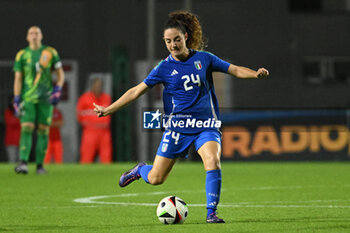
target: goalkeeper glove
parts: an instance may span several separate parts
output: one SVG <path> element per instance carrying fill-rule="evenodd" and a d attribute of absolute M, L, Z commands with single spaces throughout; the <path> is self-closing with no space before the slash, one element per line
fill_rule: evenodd
<path fill-rule="evenodd" d="M 61 96 L 61 92 L 62 88 L 59 86 L 54 86 L 52 93 L 50 97 L 50 100 L 51 104 L 56 105 L 57 105 L 59 101 Z"/>
<path fill-rule="evenodd" d="M 14 98 L 14 104 L 13 102 L 14 112 L 17 117 L 21 116 L 20 115 L 20 101 L 21 103 L 20 99 L 20 95 L 16 95 Z"/>

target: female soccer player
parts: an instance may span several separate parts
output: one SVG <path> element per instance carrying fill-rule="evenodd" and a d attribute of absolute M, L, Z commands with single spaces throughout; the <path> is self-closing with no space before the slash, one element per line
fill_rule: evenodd
<path fill-rule="evenodd" d="M 163 97 L 165 116 L 167 120 L 163 136 L 152 166 L 141 162 L 120 177 L 119 186 L 124 187 L 141 177 L 148 183 L 154 185 L 162 184 L 169 174 L 177 158 L 187 156 L 189 146 L 194 143 L 196 150 L 201 157 L 206 171 L 207 223 L 224 223 L 224 220 L 217 217 L 216 212 L 220 197 L 221 187 L 221 167 L 220 163 L 221 149 L 221 134 L 219 130 L 220 124 L 218 120 L 219 111 L 213 85 L 212 71 L 218 71 L 228 73 L 239 78 L 262 78 L 268 76 L 269 72 L 262 67 L 257 71 L 227 63 L 209 52 L 201 51 L 204 46 L 201 26 L 196 16 L 189 12 L 182 11 L 169 13 L 169 18 L 164 28 L 164 43 L 171 54 L 153 69 L 145 80 L 136 86 L 130 89 L 116 101 L 106 108 L 95 104 L 95 113 L 100 117 L 109 115 L 135 100 L 155 85 L 160 83 L 164 85 Z"/>

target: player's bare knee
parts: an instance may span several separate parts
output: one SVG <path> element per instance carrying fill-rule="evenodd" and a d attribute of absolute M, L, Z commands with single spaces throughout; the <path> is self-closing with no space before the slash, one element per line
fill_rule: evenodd
<path fill-rule="evenodd" d="M 25 129 L 29 131 L 33 131 L 35 127 L 35 125 L 33 123 L 29 122 L 25 122 L 21 124 L 22 129 Z"/>
<path fill-rule="evenodd" d="M 149 178 L 149 180 L 150 184 L 154 185 L 158 185 L 163 184 L 166 178 L 164 177 L 158 176 L 154 176 L 156 177 Z"/>
<path fill-rule="evenodd" d="M 44 134 L 49 133 L 50 126 L 39 124 L 38 129 L 37 128 L 38 133 L 46 133 Z"/>
<path fill-rule="evenodd" d="M 217 170 L 221 169 L 221 164 L 219 159 L 214 157 L 212 157 L 208 159 L 207 158 L 204 164 L 205 168 L 205 170 L 209 171 L 210 170 Z"/>

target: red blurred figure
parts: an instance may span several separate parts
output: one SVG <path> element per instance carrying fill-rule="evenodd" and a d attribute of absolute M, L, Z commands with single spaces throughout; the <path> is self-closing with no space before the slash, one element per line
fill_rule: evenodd
<path fill-rule="evenodd" d="M 54 106 L 52 121 L 50 128 L 49 135 L 49 139 L 48 146 L 44 161 L 46 164 L 51 162 L 52 158 L 53 158 L 55 163 L 60 164 L 62 163 L 63 147 L 61 139 L 60 130 L 64 123 L 63 116 L 60 110 L 55 107 Z"/>
<path fill-rule="evenodd" d="M 80 163 L 92 163 L 94 160 L 96 155 L 99 154 L 101 163 L 112 163 L 112 148 L 110 127 L 111 117 L 101 118 L 97 117 L 93 110 L 94 108 L 93 103 L 95 103 L 103 106 L 107 106 L 111 104 L 111 97 L 107 94 L 102 92 L 102 82 L 100 78 L 96 78 L 92 80 L 91 90 L 85 93 L 78 99 L 77 110 L 77 114 L 78 122 L 82 125 L 83 129 L 80 150 Z"/>
<path fill-rule="evenodd" d="M 18 161 L 19 153 L 19 144 L 21 127 L 19 118 L 15 116 L 15 114 L 13 106 L 13 98 L 9 97 L 8 107 L 5 111 L 4 117 L 5 121 L 5 143 L 6 151 L 8 159 L 9 162 L 14 163 Z"/>

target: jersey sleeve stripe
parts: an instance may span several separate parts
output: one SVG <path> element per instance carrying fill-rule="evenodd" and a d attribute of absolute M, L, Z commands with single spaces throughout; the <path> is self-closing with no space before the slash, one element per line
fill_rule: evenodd
<path fill-rule="evenodd" d="M 25 51 L 24 49 L 20 50 L 16 55 L 16 56 L 15 60 L 18 61 L 22 58 L 21 57 Z"/>

